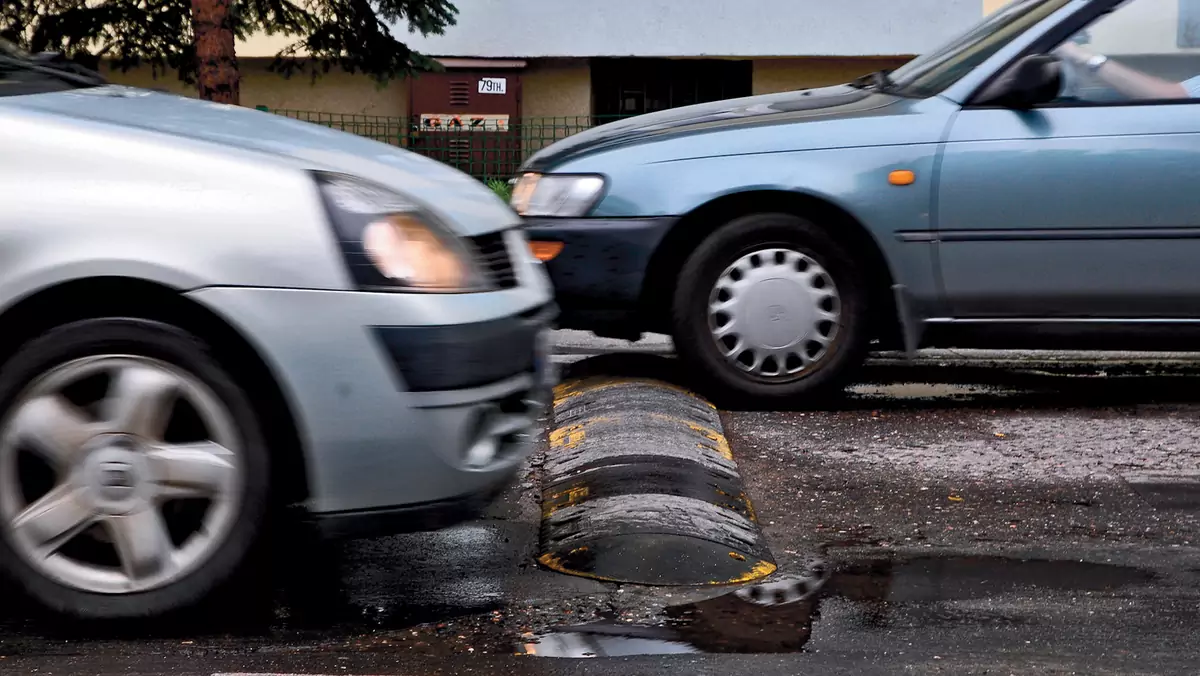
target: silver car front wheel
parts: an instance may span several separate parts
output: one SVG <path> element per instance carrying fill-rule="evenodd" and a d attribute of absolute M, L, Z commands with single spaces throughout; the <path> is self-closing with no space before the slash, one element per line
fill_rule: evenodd
<path fill-rule="evenodd" d="M 39 371 L 17 386 L 7 379 L 0 390 L 6 402 L 0 424 L 0 540 L 11 556 L 0 550 L 0 561 L 44 604 L 82 616 L 144 616 L 170 610 L 202 597 L 228 576 L 246 554 L 262 514 L 265 497 L 265 455 L 250 404 L 196 341 L 165 327 L 122 320 L 103 320 L 86 332 L 75 326 L 76 341 L 61 329 L 31 344 L 28 367 L 23 353 L 16 358 L 18 371 Z"/>

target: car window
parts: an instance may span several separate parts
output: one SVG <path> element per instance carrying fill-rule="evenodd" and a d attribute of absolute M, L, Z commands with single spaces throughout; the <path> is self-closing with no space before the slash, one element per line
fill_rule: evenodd
<path fill-rule="evenodd" d="M 952 85 L 1022 34 L 1069 3 L 1071 0 L 1014 0 L 1010 4 L 990 15 L 975 27 L 939 49 L 915 59 L 891 73 L 891 79 L 899 92 L 909 96 L 926 97 L 936 95 Z"/>
<path fill-rule="evenodd" d="M 1090 104 L 1200 100 L 1200 0 L 1126 0 L 1081 29 L 1052 51 L 1062 63 L 1063 83 L 1057 104 Z"/>

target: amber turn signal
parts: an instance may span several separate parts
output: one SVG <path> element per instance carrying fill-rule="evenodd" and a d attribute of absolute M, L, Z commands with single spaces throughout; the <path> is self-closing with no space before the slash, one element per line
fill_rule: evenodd
<path fill-rule="evenodd" d="M 539 260 L 544 262 L 554 259 L 563 250 L 564 246 L 563 242 L 541 241 L 531 241 L 530 246 L 533 256 Z"/>
<path fill-rule="evenodd" d="M 897 170 L 891 172 L 889 175 L 889 183 L 898 186 L 905 186 L 913 184 L 915 181 L 915 172 L 908 170 Z"/>

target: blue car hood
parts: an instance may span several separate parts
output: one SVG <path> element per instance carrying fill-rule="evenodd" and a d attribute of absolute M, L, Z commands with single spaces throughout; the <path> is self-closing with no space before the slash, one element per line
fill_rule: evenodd
<path fill-rule="evenodd" d="M 754 125 L 790 122 L 805 118 L 819 119 L 860 114 L 897 102 L 897 97 L 847 85 L 836 86 L 727 100 L 666 110 L 601 125 L 561 140 L 532 155 L 522 167 L 523 171 L 546 172 L 568 161 L 587 155 L 633 144 L 650 142 L 689 133 L 708 133 Z"/>
<path fill-rule="evenodd" d="M 502 200 L 476 180 L 438 161 L 354 134 L 243 107 L 210 103 L 170 94 L 119 86 L 106 86 L 59 92 L 0 98 L 0 109 L 8 107 L 50 114 L 55 116 L 158 133 L 268 154 L 304 168 L 343 172 L 390 187 L 426 205 L 463 235 L 473 235 L 519 224 L 519 218 Z"/>

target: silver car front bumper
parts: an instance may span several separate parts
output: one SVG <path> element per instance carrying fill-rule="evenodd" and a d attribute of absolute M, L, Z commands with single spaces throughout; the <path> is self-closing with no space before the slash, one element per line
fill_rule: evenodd
<path fill-rule="evenodd" d="M 251 288 L 206 288 L 189 295 L 229 321 L 264 357 L 288 400 L 302 440 L 309 491 L 306 509 L 320 520 L 342 523 L 329 529 L 336 535 L 366 531 L 423 529 L 448 525 L 506 486 L 535 445 L 554 379 L 548 353 L 548 330 L 555 311 L 546 292 L 522 287 L 493 293 L 450 295 L 370 293 Z M 461 370 L 454 361 L 476 359 L 479 368 Z M 381 339 L 381 328 L 407 337 L 399 341 Z M 507 349 L 486 353 L 495 340 L 504 340 Z M 469 375 L 484 371 L 487 382 L 474 382 Z M 464 383 L 468 386 L 437 389 L 439 383 Z M 523 336 L 528 336 L 527 360 L 521 354 Z M 387 521 L 373 527 L 354 522 Z"/>

